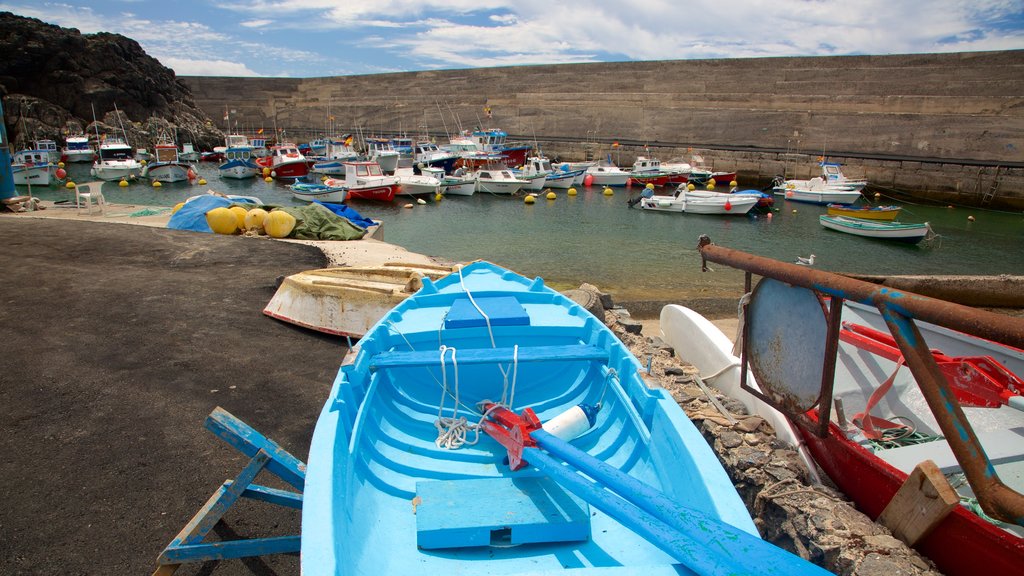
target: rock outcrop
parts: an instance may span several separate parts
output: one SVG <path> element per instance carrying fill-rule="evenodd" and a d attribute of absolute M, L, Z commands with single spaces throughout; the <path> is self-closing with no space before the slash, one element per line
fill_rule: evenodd
<path fill-rule="evenodd" d="M 147 54 L 136 41 L 111 33 L 85 34 L 7 12 L 0 13 L 0 85 L 8 136 L 14 147 L 38 138 L 50 138 L 62 143 L 64 135 L 86 132 L 95 137 L 97 126 L 100 133 L 121 133 L 123 123 L 130 145 L 149 148 L 162 131 L 176 132 L 180 141 L 190 141 L 204 149 L 223 143 L 223 135 L 206 114 L 196 107 L 191 91 L 172 71 Z M 115 105 L 121 113 L 120 121 L 114 113 Z M 93 127 L 94 116 L 101 124 Z"/>

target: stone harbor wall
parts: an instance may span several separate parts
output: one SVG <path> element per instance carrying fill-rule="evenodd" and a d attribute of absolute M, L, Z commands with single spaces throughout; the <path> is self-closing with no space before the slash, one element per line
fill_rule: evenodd
<path fill-rule="evenodd" d="M 631 318 L 629 311 L 614 306 L 610 296 L 588 284 L 566 294 L 589 309 L 603 315 L 606 323 L 643 364 L 650 357 L 651 373 L 643 375 L 650 385 L 660 387 L 671 393 L 703 435 L 722 463 L 753 518 L 762 538 L 839 575 L 876 576 L 937 576 L 941 575 L 930 561 L 891 535 L 888 529 L 872 521 L 824 479 L 825 485 L 812 485 L 808 472 L 796 451 L 778 441 L 772 428 L 759 417 L 748 415 L 743 404 L 708 386 L 714 400 L 696 383 L 696 368 L 682 363 L 659 337 L 651 337 L 642 333 L 642 324 Z M 735 423 L 723 415 L 716 402 L 729 412 Z"/>

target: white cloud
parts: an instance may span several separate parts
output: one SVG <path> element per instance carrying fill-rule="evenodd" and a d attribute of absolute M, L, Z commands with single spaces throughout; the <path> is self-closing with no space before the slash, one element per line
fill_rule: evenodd
<path fill-rule="evenodd" d="M 160 60 L 162 64 L 174 70 L 175 74 L 179 76 L 213 76 L 236 77 L 255 77 L 261 75 L 250 69 L 243 63 L 221 60 L 201 60 L 167 57 Z"/>

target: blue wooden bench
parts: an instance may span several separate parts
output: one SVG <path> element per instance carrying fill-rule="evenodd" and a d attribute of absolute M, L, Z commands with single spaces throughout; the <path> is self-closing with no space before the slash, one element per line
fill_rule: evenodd
<path fill-rule="evenodd" d="M 609 353 L 603 348 L 591 345 L 566 345 L 519 347 L 516 359 L 519 364 L 549 361 L 599 361 L 608 362 Z M 400 367 L 440 366 L 440 350 L 429 351 L 389 351 L 376 354 L 370 362 L 370 371 Z M 459 365 L 498 363 L 513 363 L 514 347 L 501 348 L 476 348 L 456 350 L 456 359 Z M 451 353 L 445 356 L 445 365 L 451 365 Z"/>

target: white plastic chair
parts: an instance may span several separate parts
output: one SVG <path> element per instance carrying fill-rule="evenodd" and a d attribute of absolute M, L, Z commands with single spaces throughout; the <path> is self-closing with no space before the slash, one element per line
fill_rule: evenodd
<path fill-rule="evenodd" d="M 87 214 L 92 213 L 95 208 L 99 208 L 101 214 L 105 214 L 105 198 L 102 193 L 102 181 L 97 181 L 79 185 L 75 184 L 76 208 L 79 214 L 84 208 Z"/>

